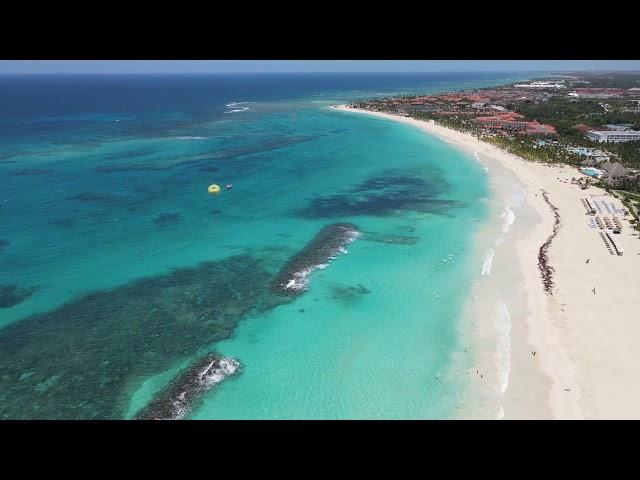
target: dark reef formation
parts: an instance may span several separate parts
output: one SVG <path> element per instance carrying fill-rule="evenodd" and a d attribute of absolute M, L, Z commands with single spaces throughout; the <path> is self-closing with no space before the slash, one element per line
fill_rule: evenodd
<path fill-rule="evenodd" d="M 373 232 L 365 232 L 364 240 L 379 243 L 398 245 L 412 245 L 416 243 L 420 238 L 415 236 L 410 236 L 390 234 L 381 234 Z"/>
<path fill-rule="evenodd" d="M 360 284 L 354 286 L 350 285 L 333 284 L 331 287 L 331 293 L 330 297 L 332 300 L 351 305 L 357 303 L 361 299 L 363 295 L 369 294 L 371 292 L 367 288 Z"/>
<path fill-rule="evenodd" d="M 19 304 L 33 295 L 37 288 L 33 287 L 20 287 L 16 285 L 2 285 L 0 288 L 0 308 L 9 308 Z"/>
<path fill-rule="evenodd" d="M 127 205 L 128 201 L 127 197 L 121 195 L 97 192 L 84 192 L 67 197 L 66 200 L 79 202 L 103 204 L 108 206 Z"/>
<path fill-rule="evenodd" d="M 538 266 L 541 274 L 544 290 L 547 294 L 552 295 L 553 293 L 553 276 L 554 268 L 549 264 L 548 257 L 548 251 L 554 238 L 556 237 L 560 227 L 560 217 L 558 209 L 551 203 L 545 190 L 541 190 L 543 198 L 553 212 L 554 218 L 554 223 L 552 233 L 539 249 L 538 260 Z"/>
<path fill-rule="evenodd" d="M 169 166 L 159 166 L 151 164 L 129 164 L 127 165 L 118 165 L 99 167 L 94 168 L 93 171 L 95 173 L 111 173 L 122 172 L 155 171 L 167 171 L 173 168 Z"/>
<path fill-rule="evenodd" d="M 243 146 L 216 150 L 209 158 L 213 160 L 217 160 L 230 159 L 251 154 L 263 153 L 306 142 L 316 139 L 316 136 L 307 136 L 300 135 L 296 136 L 288 136 L 276 137 L 247 145 Z"/>
<path fill-rule="evenodd" d="M 219 168 L 214 166 L 204 166 L 197 169 L 200 171 L 210 173 L 214 173 L 219 171 Z"/>
<path fill-rule="evenodd" d="M 55 173 L 55 170 L 49 169 L 45 169 L 31 168 L 29 169 L 20 169 L 9 172 L 9 175 L 16 176 L 28 176 L 47 175 Z"/>
<path fill-rule="evenodd" d="M 72 226 L 74 221 L 70 218 L 60 218 L 62 219 L 57 219 L 51 222 L 53 224 L 57 226 L 59 226 L 67 228 Z"/>
<path fill-rule="evenodd" d="M 4 240 L 0 239 L 0 252 L 4 251 L 10 244 L 10 241 L 6 240 Z"/>
<path fill-rule="evenodd" d="M 324 226 L 303 249 L 292 257 L 280 271 L 271 284 L 273 291 L 280 294 L 293 296 L 302 293 L 308 284 L 310 274 L 316 269 L 327 264 L 332 259 L 344 251 L 344 246 L 354 240 L 359 234 L 358 227 L 350 223 L 336 223 Z"/>
<path fill-rule="evenodd" d="M 155 217 L 153 221 L 154 225 L 158 226 L 162 226 L 174 224 L 179 223 L 181 215 L 178 213 L 162 213 Z"/>
<path fill-rule="evenodd" d="M 131 392 L 146 378 L 164 371 L 231 335 L 239 321 L 246 316 L 270 310 L 290 299 L 272 293 L 270 285 L 273 275 L 254 256 L 240 255 L 213 262 L 206 262 L 192 268 L 177 269 L 168 274 L 141 279 L 113 289 L 99 291 L 72 300 L 56 309 L 12 323 L 0 330 L 0 419 L 98 419 L 123 418 Z"/>
<path fill-rule="evenodd" d="M 203 394 L 222 381 L 228 376 L 233 375 L 237 372 L 240 366 L 238 362 L 230 358 L 225 358 L 210 352 L 204 357 L 193 363 L 180 374 L 164 389 L 160 392 L 142 409 L 135 415 L 134 419 L 143 420 L 178 420 L 184 418 L 192 409 L 196 402 L 200 400 Z"/>
<path fill-rule="evenodd" d="M 297 211 L 298 215 L 303 218 L 327 218 L 360 215 L 383 216 L 389 216 L 401 210 L 410 210 L 425 213 L 446 213 L 447 209 L 457 205 L 457 202 L 437 199 L 441 192 L 442 187 L 439 183 L 429 182 L 420 177 L 392 174 L 387 176 L 382 175 L 371 178 L 352 188 L 337 194 L 313 198 L 307 206 Z"/>

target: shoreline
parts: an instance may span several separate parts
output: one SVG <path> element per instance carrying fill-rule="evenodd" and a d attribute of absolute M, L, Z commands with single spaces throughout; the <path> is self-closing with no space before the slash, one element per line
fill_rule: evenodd
<path fill-rule="evenodd" d="M 475 381 L 470 382 L 470 401 L 481 399 L 493 404 L 492 412 L 465 413 L 473 418 L 495 418 L 497 409 L 497 418 L 547 418 L 570 419 L 597 418 L 640 418 L 640 387 L 630 384 L 630 379 L 640 372 L 640 354 L 636 353 L 633 338 L 640 333 L 640 324 L 632 320 L 640 304 L 640 296 L 633 288 L 633 275 L 640 272 L 640 243 L 625 221 L 622 234 L 614 236 L 624 244 L 625 256 L 610 256 L 598 235 L 598 230 L 589 228 L 589 218 L 580 204 L 581 198 L 604 200 L 622 209 L 621 201 L 596 186 L 583 191 L 570 183 L 570 178 L 584 176 L 569 165 L 549 165 L 528 161 L 479 140 L 473 135 L 411 118 L 341 106 L 330 107 L 337 110 L 365 114 L 412 125 L 475 157 L 485 167 L 494 199 L 507 199 L 509 189 L 522 189 L 522 204 L 509 204 L 501 214 L 503 206 L 493 205 L 492 216 L 510 217 L 513 225 L 493 247 L 488 248 L 480 279 L 474 282 L 473 299 L 494 295 L 497 287 L 511 292 L 496 304 L 493 297 L 491 307 L 472 300 L 469 304 L 472 325 L 466 333 L 474 344 L 474 359 L 482 369 L 492 369 L 492 388 L 488 389 Z M 539 256 L 543 255 L 553 282 L 545 289 Z M 505 371 L 495 364 L 498 358 L 509 363 Z M 599 290 L 597 295 L 590 290 L 597 285 Z M 484 238 L 484 249 L 490 243 Z M 486 316 L 493 309 L 492 319 Z"/>

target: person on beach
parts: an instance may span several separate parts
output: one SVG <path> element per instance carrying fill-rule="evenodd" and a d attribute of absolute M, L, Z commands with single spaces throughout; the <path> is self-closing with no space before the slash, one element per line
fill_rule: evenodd
<path fill-rule="evenodd" d="M 594 295 L 596 294 L 596 292 L 595 285 L 592 290 Z"/>

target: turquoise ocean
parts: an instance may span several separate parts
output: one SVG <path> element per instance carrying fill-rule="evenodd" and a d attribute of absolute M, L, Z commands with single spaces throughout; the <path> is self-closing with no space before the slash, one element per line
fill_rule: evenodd
<path fill-rule="evenodd" d="M 0 418 L 131 418 L 195 360 L 212 351 L 240 362 L 239 371 L 211 388 L 194 403 L 186 419 L 383 419 L 452 418 L 466 393 L 468 359 L 460 357 L 460 317 L 479 263 L 473 245 L 474 233 L 486 218 L 489 191 L 484 170 L 475 160 L 410 126 L 378 118 L 332 110 L 330 105 L 364 97 L 489 86 L 520 78 L 499 74 L 388 74 L 0 77 L 0 401 Z M 307 290 L 297 296 L 278 295 L 268 287 L 276 274 L 328 224 L 352 222 L 361 234 L 331 261 L 311 274 Z M 208 196 L 207 187 L 214 182 L 224 188 L 220 195 Z"/>

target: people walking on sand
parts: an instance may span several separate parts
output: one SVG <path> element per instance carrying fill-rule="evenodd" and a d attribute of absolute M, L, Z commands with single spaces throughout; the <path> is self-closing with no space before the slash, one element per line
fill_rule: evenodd
<path fill-rule="evenodd" d="M 587 265 L 589 263 L 590 259 L 591 258 L 587 258 L 586 261 Z"/>
<path fill-rule="evenodd" d="M 596 292 L 595 285 L 592 290 L 594 295 L 596 294 Z"/>

